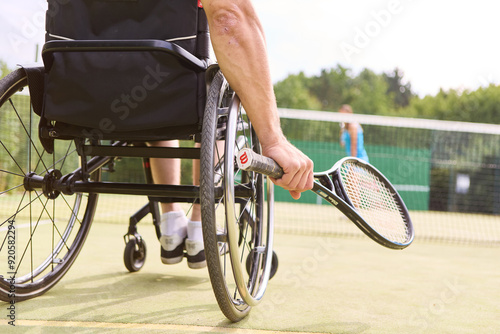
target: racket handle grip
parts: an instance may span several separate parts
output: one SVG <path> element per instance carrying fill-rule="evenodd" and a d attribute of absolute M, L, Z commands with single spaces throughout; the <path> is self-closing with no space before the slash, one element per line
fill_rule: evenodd
<path fill-rule="evenodd" d="M 239 167 L 243 170 L 248 171 L 252 171 L 260 173 L 271 177 L 276 179 L 280 179 L 284 175 L 282 168 L 272 159 L 259 154 L 255 152 L 248 148 L 244 148 L 238 152 L 237 157 L 237 163 Z"/>

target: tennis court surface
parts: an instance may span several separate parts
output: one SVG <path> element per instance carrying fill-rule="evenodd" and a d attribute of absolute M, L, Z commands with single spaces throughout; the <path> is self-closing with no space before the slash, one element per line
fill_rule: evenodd
<path fill-rule="evenodd" d="M 95 222 L 81 254 L 72 268 L 59 284 L 43 296 L 16 304 L 16 327 L 8 326 L 7 303 L 2 303 L 4 310 L 0 328 L 1 333 L 297 333 L 500 333 L 500 265 L 500 247 L 466 246 L 459 244 L 416 241 L 404 251 L 387 250 L 364 236 L 349 238 L 278 233 L 275 237 L 275 248 L 280 260 L 279 273 L 271 280 L 264 301 L 252 310 L 249 317 L 236 324 L 228 322 L 219 309 L 213 294 L 206 269 L 196 271 L 188 269 L 185 262 L 172 266 L 162 265 L 159 256 L 159 246 L 152 226 L 146 224 L 140 229 L 148 245 L 148 257 L 144 268 L 136 273 L 128 273 L 122 262 L 124 224 Z"/>

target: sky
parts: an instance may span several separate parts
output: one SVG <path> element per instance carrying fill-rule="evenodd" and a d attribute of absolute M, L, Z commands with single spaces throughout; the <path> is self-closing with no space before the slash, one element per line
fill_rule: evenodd
<path fill-rule="evenodd" d="M 355 0 L 349 1 L 322 0 L 252 0 L 262 23 L 266 35 L 272 77 L 274 82 L 284 79 L 287 75 L 303 72 L 309 75 L 318 75 L 322 69 L 329 69 L 339 65 L 349 68 L 355 74 L 367 67 L 377 73 L 390 72 L 396 67 L 404 72 L 404 80 L 411 83 L 413 91 L 422 96 L 429 94 L 434 95 L 441 89 L 473 90 L 483 86 L 500 83 L 500 43 L 497 34 L 500 30 L 498 15 L 500 11 L 500 2 L 488 0 L 372 0 Z M 0 0 L 0 58 L 13 67 L 19 63 L 31 63 L 35 61 L 37 44 L 42 47 L 44 39 L 44 13 L 47 0 Z"/>

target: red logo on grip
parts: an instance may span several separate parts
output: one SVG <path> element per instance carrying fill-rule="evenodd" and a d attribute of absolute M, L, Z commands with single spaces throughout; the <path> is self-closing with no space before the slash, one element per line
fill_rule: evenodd
<path fill-rule="evenodd" d="M 244 152 L 240 157 L 240 161 L 242 164 L 246 164 L 248 161 L 248 157 L 246 152 Z"/>

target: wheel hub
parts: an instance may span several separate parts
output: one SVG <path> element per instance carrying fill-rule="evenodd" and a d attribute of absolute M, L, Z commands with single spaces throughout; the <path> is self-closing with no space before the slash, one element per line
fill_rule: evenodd
<path fill-rule="evenodd" d="M 41 188 L 45 196 L 50 199 L 55 199 L 59 196 L 60 192 L 59 190 L 56 190 L 55 185 L 61 178 L 63 174 L 58 170 L 52 169 L 47 172 L 43 178 L 35 173 L 36 172 L 31 172 L 26 175 L 24 179 L 24 186 L 27 191 L 33 191 Z"/>

